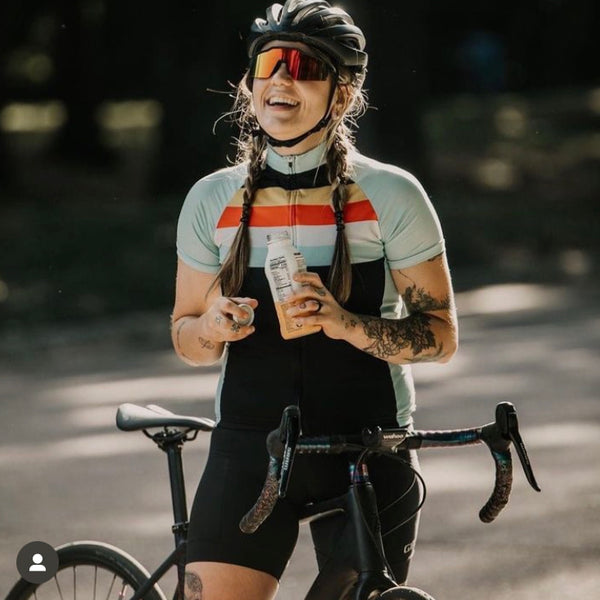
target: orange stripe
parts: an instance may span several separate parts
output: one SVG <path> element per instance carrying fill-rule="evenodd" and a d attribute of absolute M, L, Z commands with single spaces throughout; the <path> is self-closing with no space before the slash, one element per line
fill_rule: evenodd
<path fill-rule="evenodd" d="M 315 226 L 335 224 L 334 213 L 329 205 L 322 205 L 318 206 L 301 204 L 290 206 L 253 206 L 250 215 L 250 227 L 277 227 L 290 225 L 290 215 L 294 214 L 295 225 L 311 225 Z M 365 221 L 377 221 L 377 216 L 371 204 L 367 199 L 347 205 L 344 214 L 346 223 Z M 241 216 L 241 207 L 227 206 L 222 214 L 216 228 L 238 227 Z"/>

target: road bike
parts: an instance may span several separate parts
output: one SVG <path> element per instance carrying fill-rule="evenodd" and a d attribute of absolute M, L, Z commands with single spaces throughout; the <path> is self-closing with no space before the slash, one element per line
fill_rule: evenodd
<path fill-rule="evenodd" d="M 345 524 L 332 560 L 322 568 L 304 600 L 433 600 L 427 593 L 416 588 L 398 585 L 394 580 L 384 553 L 375 495 L 368 476 L 367 459 L 374 454 L 394 455 L 403 449 L 454 447 L 484 443 L 490 450 L 496 467 L 495 488 L 479 515 L 482 521 L 491 522 L 508 502 L 512 481 L 511 444 L 515 448 L 530 485 L 540 492 L 519 429 L 516 411 L 513 405 L 507 402 L 496 405 L 495 421 L 483 426 L 454 430 L 423 431 L 407 429 L 365 428 L 360 434 L 308 437 L 302 435 L 299 406 L 289 406 L 284 410 L 280 426 L 265 438 L 270 458 L 264 486 L 256 504 L 240 520 L 240 529 L 250 536 L 267 519 L 278 499 L 286 495 L 295 455 L 303 453 L 348 454 L 351 466 L 348 491 L 342 496 L 307 505 L 301 520 L 307 522 L 345 514 Z M 172 529 L 176 548 L 151 575 L 132 555 L 116 547 L 99 541 L 77 541 L 57 547 L 60 568 L 53 578 L 39 585 L 20 579 L 6 596 L 6 600 L 62 600 L 82 598 L 89 600 L 167 600 L 158 583 L 171 568 L 177 569 L 177 581 L 172 600 L 183 600 L 188 521 L 182 455 L 184 443 L 195 439 L 200 431 L 211 432 L 216 425 L 211 419 L 175 414 L 156 405 L 140 406 L 125 402 L 117 409 L 116 426 L 123 431 L 141 431 L 167 454 L 174 522 Z"/>

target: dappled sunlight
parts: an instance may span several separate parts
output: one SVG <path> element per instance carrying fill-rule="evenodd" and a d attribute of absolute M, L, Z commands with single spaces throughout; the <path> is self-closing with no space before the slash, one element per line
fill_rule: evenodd
<path fill-rule="evenodd" d="M 162 537 L 171 525 L 173 521 L 173 516 L 171 510 L 149 512 L 151 511 L 146 511 L 128 516 L 128 530 L 134 535 L 149 537 L 158 536 Z"/>
<path fill-rule="evenodd" d="M 175 400 L 198 400 L 214 398 L 218 380 L 218 373 L 197 373 L 192 375 L 134 378 L 128 379 L 72 383 L 43 392 L 44 398 L 56 405 L 80 407 L 86 405 L 103 405 L 110 404 L 114 406 L 126 402 L 157 402 Z"/>
<path fill-rule="evenodd" d="M 456 301 L 459 316 L 467 316 L 479 314 L 487 314 L 506 313 L 530 310 L 555 308 L 563 305 L 567 297 L 566 291 L 555 288 L 549 288 L 542 285 L 532 284 L 500 284 L 488 286 L 457 294 Z"/>
<path fill-rule="evenodd" d="M 118 432 L 112 433 L 82 436 L 50 442 L 35 446 L 28 442 L 3 446 L 0 458 L 0 465 L 11 465 L 39 463 L 44 465 L 51 462 L 73 461 L 83 459 L 128 455 L 151 452 L 154 444 L 144 436 L 142 432 Z M 208 450 L 210 435 L 199 435 L 194 444 L 195 450 Z"/>
<path fill-rule="evenodd" d="M 129 100 L 118 102 L 106 102 L 101 105 L 97 113 L 97 120 L 103 128 L 111 130 L 118 130 L 140 128 L 152 128 L 158 126 L 162 118 L 162 106 L 157 100 Z"/>
<path fill-rule="evenodd" d="M 65 104 L 57 99 L 41 102 L 14 102 L 6 105 L 0 112 L 0 129 L 12 133 L 23 133 L 28 132 L 47 133 L 59 129 L 66 123 L 68 116 Z M 97 111 L 96 118 L 101 127 L 107 130 L 151 129 L 159 126 L 161 122 L 163 113 L 162 105 L 157 100 L 151 99 L 138 100 L 108 101 L 101 104 Z"/>
<path fill-rule="evenodd" d="M 452 358 L 450 362 L 444 364 L 438 363 L 415 363 L 412 368 L 415 381 L 419 384 L 423 384 L 436 382 L 457 377 L 467 369 L 468 363 L 466 356 L 463 354 L 457 354 Z"/>
<path fill-rule="evenodd" d="M 67 113 L 64 103 L 57 101 L 48 101 L 37 103 L 27 103 L 23 102 L 8 104 L 0 112 L 0 128 L 5 131 L 13 133 L 34 132 L 51 132 L 63 126 L 67 119 Z"/>
<path fill-rule="evenodd" d="M 524 430 L 523 436 L 526 441 L 527 447 L 539 449 L 544 448 L 557 448 L 587 446 L 600 446 L 600 423 L 573 421 L 542 425 L 534 427 L 529 427 Z"/>

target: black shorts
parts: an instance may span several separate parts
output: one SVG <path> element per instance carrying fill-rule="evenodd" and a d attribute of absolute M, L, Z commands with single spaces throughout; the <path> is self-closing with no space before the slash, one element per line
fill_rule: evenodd
<path fill-rule="evenodd" d="M 231 429 L 219 425 L 212 433 L 209 457 L 195 497 L 191 513 L 188 539 L 187 562 L 203 561 L 236 564 L 259 570 L 280 578 L 292 554 L 298 535 L 300 509 L 308 502 L 336 497 L 346 492 L 349 486 L 348 457 L 341 455 L 298 455 L 295 459 L 286 499 L 279 499 L 273 512 L 254 534 L 243 534 L 239 528 L 239 520 L 254 504 L 262 488 L 267 470 L 268 458 L 265 445 L 266 432 Z M 389 457 L 375 456 L 368 460 L 369 475 L 377 497 L 386 556 L 398 582 L 405 582 L 417 532 L 418 515 L 413 515 L 419 503 L 421 494 L 417 478 L 409 467 Z M 343 525 L 343 515 L 312 522 L 311 529 L 319 566 L 331 552 L 331 542 Z M 416 454 L 407 452 L 402 456 L 418 469 Z M 409 517 L 408 521 L 389 535 L 385 534 Z"/>

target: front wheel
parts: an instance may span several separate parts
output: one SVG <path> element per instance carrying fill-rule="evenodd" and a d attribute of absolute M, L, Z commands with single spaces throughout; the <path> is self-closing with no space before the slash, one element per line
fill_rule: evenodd
<path fill-rule="evenodd" d="M 400 587 L 392 588 L 382 593 L 378 598 L 378 600 L 434 600 L 432 596 L 417 588 L 401 586 Z"/>
<path fill-rule="evenodd" d="M 27 600 L 31 599 L 56 600 L 96 599 L 111 600 L 127 600 L 138 590 L 149 577 L 148 573 L 136 560 L 116 547 L 98 542 L 73 542 L 57 548 L 59 563 L 58 571 L 54 577 L 45 583 L 39 584 L 30 583 L 23 579 L 18 580 L 4 600 Z M 164 594 L 155 586 L 144 596 L 144 600 L 165 600 Z"/>

